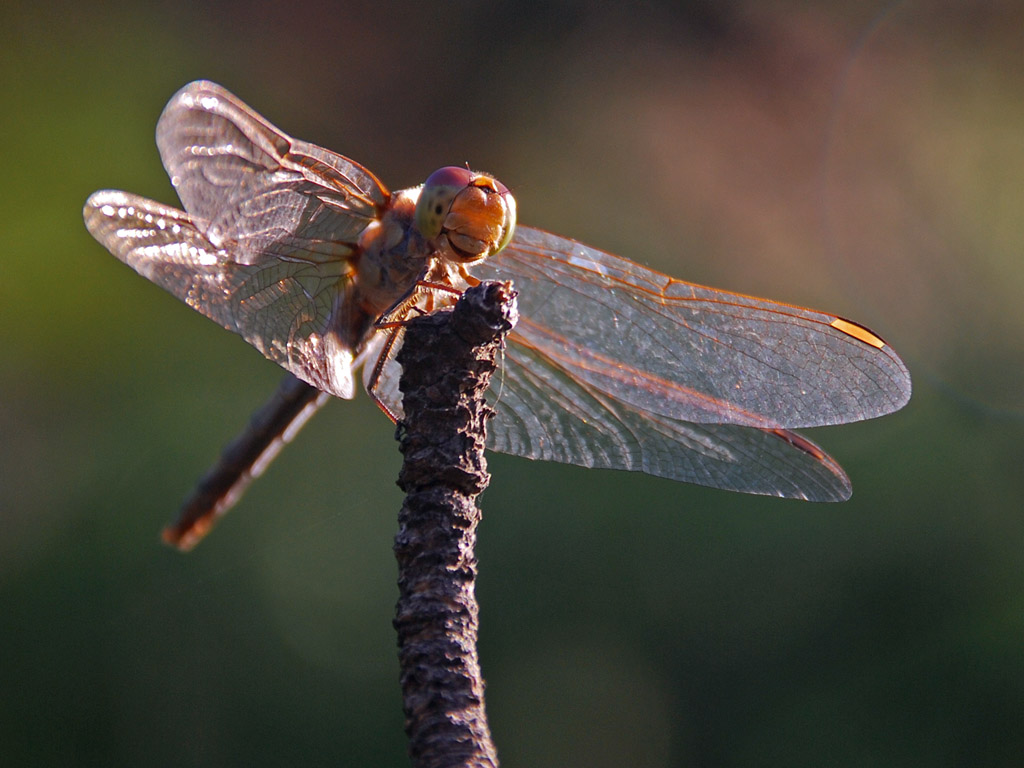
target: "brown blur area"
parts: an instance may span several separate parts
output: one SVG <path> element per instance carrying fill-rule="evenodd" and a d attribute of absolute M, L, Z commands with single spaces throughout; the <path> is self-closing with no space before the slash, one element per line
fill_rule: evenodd
<path fill-rule="evenodd" d="M 184 557 L 160 545 L 158 533 L 221 448 L 274 389 L 280 371 L 250 348 L 119 264 L 85 233 L 80 208 L 92 190 L 117 187 L 174 203 L 152 136 L 160 110 L 177 88 L 198 77 L 220 82 L 287 132 L 354 158 L 394 189 L 415 185 L 440 166 L 465 164 L 497 175 L 516 195 L 520 221 L 564 234 L 689 280 L 831 311 L 872 328 L 900 352 L 914 375 L 915 397 L 904 411 L 881 420 L 812 432 L 853 478 L 853 500 L 831 507 L 735 495 L 651 478 L 493 457 L 480 535 L 481 655 L 492 727 L 504 766 L 1017 765 L 1024 750 L 1024 657 L 1020 652 L 1024 598 L 1024 421 L 1024 79 L 1024 6 L 1014 1 L 547 3 L 43 3 L 9 5 L 0 32 L 0 132 L 5 150 L 0 198 L 0 605 L 0 765 L 406 765 L 392 615 L 397 592 L 391 543 L 400 499 L 393 428 L 365 397 L 327 407 L 198 549 Z"/>

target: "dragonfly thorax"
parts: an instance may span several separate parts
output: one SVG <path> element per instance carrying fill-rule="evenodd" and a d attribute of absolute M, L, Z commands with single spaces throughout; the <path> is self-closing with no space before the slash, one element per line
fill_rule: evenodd
<path fill-rule="evenodd" d="M 414 291 L 417 282 L 424 280 L 437 271 L 436 264 L 439 260 L 438 247 L 421 234 L 413 223 L 418 188 L 395 192 L 381 218 L 367 226 L 360 237 L 355 282 L 359 304 L 371 316 L 376 318 Z"/>

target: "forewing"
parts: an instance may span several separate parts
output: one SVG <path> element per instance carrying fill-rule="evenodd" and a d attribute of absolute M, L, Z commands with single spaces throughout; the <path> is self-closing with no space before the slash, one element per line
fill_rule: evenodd
<path fill-rule="evenodd" d="M 239 334 L 269 358 L 318 389 L 340 397 L 351 398 L 354 393 L 352 370 L 353 352 L 337 332 L 333 318 L 340 314 L 350 283 L 348 262 L 295 255 L 288 259 L 264 258 L 252 263 L 238 263 L 228 241 L 221 248 L 211 242 L 189 214 L 135 195 L 111 190 L 94 193 L 85 204 L 84 217 L 88 231 L 116 257 L 205 316 Z"/>
<path fill-rule="evenodd" d="M 901 408 L 910 397 L 910 379 L 905 365 L 887 344 L 867 329 L 833 315 L 678 281 L 627 260 L 530 227 L 519 227 L 510 245 L 473 271 L 481 279 L 513 279 L 519 294 L 521 321 L 510 337 L 510 355 L 528 355 L 538 375 L 560 377 L 580 383 L 587 391 L 614 408 L 597 420 L 615 422 L 619 410 L 637 414 L 636 418 L 705 424 L 734 424 L 768 429 L 793 428 L 843 423 L 879 416 Z"/>
<path fill-rule="evenodd" d="M 239 264 L 255 264 L 270 256 L 286 259 L 296 252 L 305 258 L 342 258 L 350 254 L 362 231 L 379 216 L 388 200 L 388 191 L 368 170 L 344 157 L 317 146 L 287 136 L 229 92 L 214 83 L 199 80 L 182 88 L 168 103 L 157 125 L 157 142 L 164 165 L 187 212 L 214 246 L 233 240 L 232 257 Z"/>

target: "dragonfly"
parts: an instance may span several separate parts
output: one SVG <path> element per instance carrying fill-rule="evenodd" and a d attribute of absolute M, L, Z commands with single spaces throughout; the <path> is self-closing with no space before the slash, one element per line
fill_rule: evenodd
<path fill-rule="evenodd" d="M 394 422 L 403 418 L 395 356 L 408 318 L 451 306 L 464 289 L 483 280 L 511 281 L 518 293 L 520 320 L 510 335 L 487 400 L 495 413 L 488 426 L 489 450 L 587 467 L 629 470 L 727 490 L 815 501 L 848 500 L 852 484 L 838 463 L 796 429 L 861 421 L 897 411 L 912 394 L 909 370 L 887 342 L 863 325 L 828 313 L 685 282 L 566 237 L 517 223 L 516 201 L 506 186 L 489 174 L 452 166 L 433 172 L 421 186 L 391 192 L 364 166 L 322 147 L 290 137 L 218 84 L 198 80 L 183 87 L 167 104 L 156 126 L 156 145 L 184 210 L 121 191 L 101 190 L 88 197 L 83 214 L 88 231 L 119 260 L 246 341 L 289 372 L 274 395 L 199 485 L 164 538 L 184 550 L 194 546 L 312 415 L 331 398 L 354 398 L 360 371 L 363 387 Z"/>

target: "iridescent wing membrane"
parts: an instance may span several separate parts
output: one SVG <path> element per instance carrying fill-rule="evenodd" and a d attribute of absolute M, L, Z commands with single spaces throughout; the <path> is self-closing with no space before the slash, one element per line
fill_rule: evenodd
<path fill-rule="evenodd" d="M 169 103 L 158 122 L 157 141 L 164 165 L 188 213 L 121 191 L 100 191 L 91 196 L 85 207 L 85 223 L 94 237 L 126 264 L 224 327 L 240 334 L 263 354 L 313 386 L 340 397 L 353 397 L 353 340 L 345 337 L 340 320 L 353 268 L 350 260 L 361 232 L 380 215 L 388 200 L 388 191 L 368 171 L 341 156 L 285 135 L 223 88 L 202 80 L 184 87 Z"/>
<path fill-rule="evenodd" d="M 513 279 L 519 292 L 521 321 L 511 335 L 493 404 L 499 414 L 490 424 L 490 447 L 501 452 L 582 465 L 626 469 L 733 490 L 825 501 L 849 498 L 851 485 L 839 466 L 813 443 L 787 429 L 842 423 L 875 417 L 901 408 L 910 397 L 910 375 L 891 348 L 867 329 L 832 315 L 678 281 L 616 256 L 540 230 L 520 226 L 511 244 L 473 272 L 482 279 Z"/>

